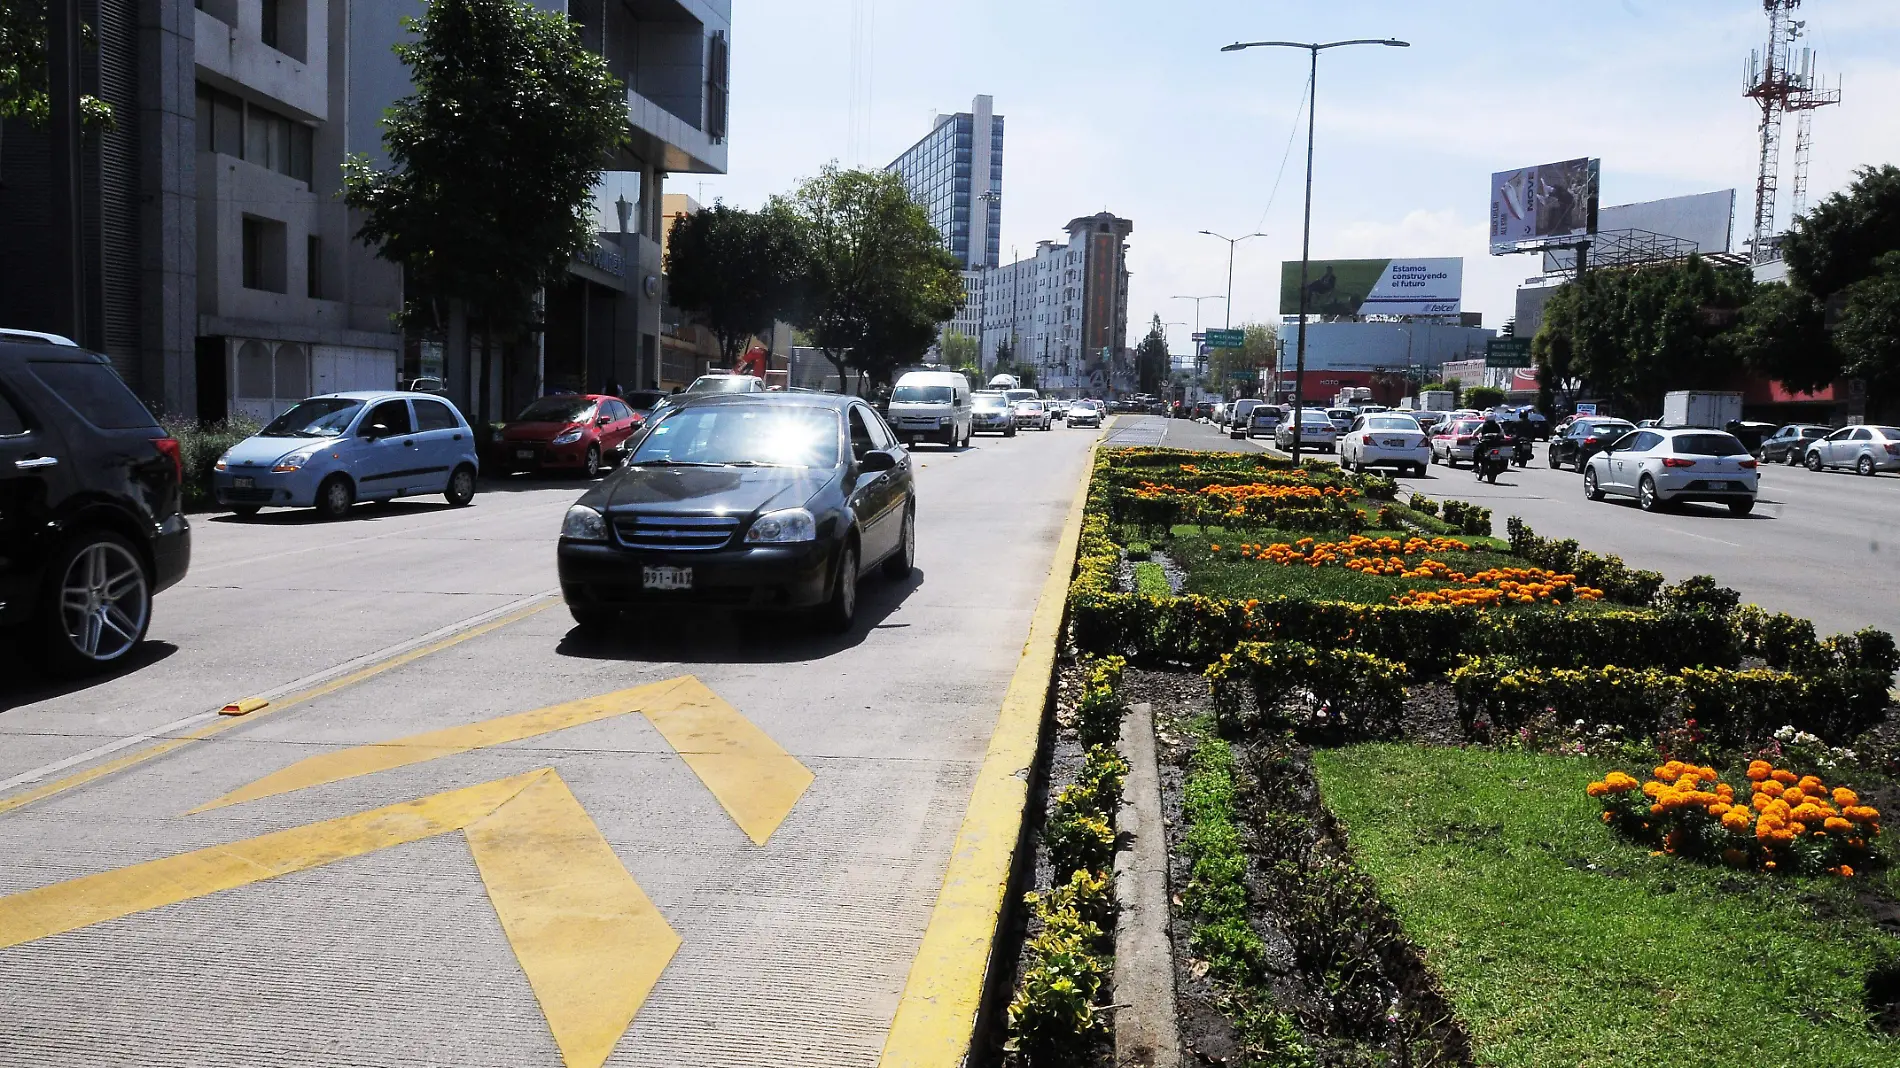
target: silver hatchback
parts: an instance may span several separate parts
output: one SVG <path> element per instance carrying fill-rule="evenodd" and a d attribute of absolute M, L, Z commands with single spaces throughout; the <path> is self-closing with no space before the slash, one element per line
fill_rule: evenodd
<path fill-rule="evenodd" d="M 1693 501 L 1725 504 L 1733 515 L 1747 515 L 1753 510 L 1759 487 L 1758 462 L 1737 437 L 1719 430 L 1644 428 L 1626 434 L 1592 456 L 1584 463 L 1584 489 L 1588 500 L 1600 500 L 1608 493 L 1635 497 L 1644 511 L 1660 511 L 1675 503 Z"/>
<path fill-rule="evenodd" d="M 1876 425 L 1860 425 L 1844 427 L 1809 445 L 1804 458 L 1809 470 L 1818 471 L 1830 468 L 1851 468 L 1861 475 L 1871 476 L 1880 471 L 1900 471 L 1900 428 Z"/>

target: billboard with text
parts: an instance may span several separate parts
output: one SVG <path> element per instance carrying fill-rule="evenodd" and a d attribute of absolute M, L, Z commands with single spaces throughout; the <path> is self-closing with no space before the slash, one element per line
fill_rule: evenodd
<path fill-rule="evenodd" d="M 1600 177 L 1600 160 L 1584 158 L 1496 173 L 1491 177 L 1490 246 L 1493 255 L 1515 253 L 1521 243 L 1561 241 L 1570 238 L 1579 238 L 1597 231 Z"/>
<path fill-rule="evenodd" d="M 1455 315 L 1462 310 L 1462 258 L 1320 260 L 1309 263 L 1305 288 L 1307 314 L 1326 316 L 1395 315 Z M 1301 311 L 1301 261 L 1286 261 L 1282 269 L 1281 315 L 1298 315 Z"/>

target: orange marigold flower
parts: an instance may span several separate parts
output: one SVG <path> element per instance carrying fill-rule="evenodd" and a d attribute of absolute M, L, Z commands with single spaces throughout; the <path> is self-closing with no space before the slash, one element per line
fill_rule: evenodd
<path fill-rule="evenodd" d="M 1842 878 L 1851 878 L 1854 874 L 1854 870 L 1850 865 L 1842 864 L 1835 869 L 1835 874 Z"/>
<path fill-rule="evenodd" d="M 1832 833 L 1847 833 L 1852 831 L 1854 825 L 1849 821 L 1840 817 L 1827 817 L 1824 822 L 1825 830 Z"/>
<path fill-rule="evenodd" d="M 1765 761 L 1755 760 L 1749 764 L 1746 774 L 1751 781 L 1760 782 L 1769 778 L 1772 772 L 1772 766 Z"/>
<path fill-rule="evenodd" d="M 1745 832 L 1749 829 L 1751 821 L 1745 811 L 1741 809 L 1732 809 L 1721 815 L 1721 823 L 1725 829 L 1736 832 Z"/>
<path fill-rule="evenodd" d="M 1859 801 L 1857 794 L 1852 790 L 1845 787 L 1837 787 L 1832 792 L 1832 797 L 1834 804 L 1843 808 L 1858 805 Z"/>
<path fill-rule="evenodd" d="M 1650 811 L 1652 815 L 1659 815 L 1661 814 L 1666 810 L 1662 804 L 1652 804 Z"/>
<path fill-rule="evenodd" d="M 1770 777 L 1775 781 L 1780 783 L 1785 786 L 1794 785 L 1799 781 L 1798 777 L 1791 771 L 1784 769 L 1777 769 L 1772 772 Z"/>
<path fill-rule="evenodd" d="M 1780 797 L 1787 788 L 1778 780 L 1770 780 L 1760 784 L 1757 791 L 1772 798 Z"/>
<path fill-rule="evenodd" d="M 1640 785 L 1634 778 L 1620 771 L 1612 771 L 1603 780 L 1612 792 L 1625 792 L 1636 788 Z"/>
<path fill-rule="evenodd" d="M 1731 809 L 1731 805 L 1719 801 L 1707 806 L 1707 811 L 1711 816 L 1720 817 L 1725 816 Z"/>
<path fill-rule="evenodd" d="M 1609 788 L 1604 782 L 1596 781 L 1592 781 L 1586 788 L 1587 795 L 1593 798 L 1600 798 L 1609 793 Z"/>
<path fill-rule="evenodd" d="M 1779 796 L 1789 804 L 1795 806 L 1801 805 L 1807 801 L 1807 792 L 1796 786 L 1787 789 Z"/>

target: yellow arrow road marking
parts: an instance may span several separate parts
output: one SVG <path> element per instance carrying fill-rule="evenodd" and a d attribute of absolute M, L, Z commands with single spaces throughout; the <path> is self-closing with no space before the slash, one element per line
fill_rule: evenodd
<path fill-rule="evenodd" d="M 196 813 L 534 737 L 635 712 L 643 713 L 756 845 L 765 845 L 815 778 L 806 767 L 694 676 L 689 675 L 527 712 L 310 757 L 192 810 Z"/>
<path fill-rule="evenodd" d="M 435 836 L 462 831 L 511 946 L 534 991 L 568 1068 L 599 1068 L 616 1045 L 681 944 L 556 772 L 542 770 L 64 882 L 0 899 L 0 950 Z"/>

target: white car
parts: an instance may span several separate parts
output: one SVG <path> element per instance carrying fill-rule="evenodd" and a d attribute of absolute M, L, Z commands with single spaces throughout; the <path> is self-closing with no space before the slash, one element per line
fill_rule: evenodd
<path fill-rule="evenodd" d="M 1027 399 L 1016 401 L 1012 406 L 1012 413 L 1016 427 L 1038 429 L 1048 432 L 1052 427 L 1052 416 L 1045 404 L 1040 400 Z"/>
<path fill-rule="evenodd" d="M 1870 476 L 1879 471 L 1900 470 L 1900 428 L 1876 425 L 1855 425 L 1836 430 L 1824 438 L 1808 445 L 1804 457 L 1805 464 L 1811 470 L 1818 471 L 1834 467 L 1850 467 L 1862 475 Z"/>
<path fill-rule="evenodd" d="M 1303 409 L 1298 422 L 1302 450 L 1323 449 L 1329 452 L 1335 451 L 1338 433 L 1326 411 L 1322 409 Z M 1290 450 L 1293 444 L 1294 420 L 1290 416 L 1281 421 L 1275 431 L 1275 443 L 1281 450 Z"/>
<path fill-rule="evenodd" d="M 1099 401 L 1080 400 L 1073 403 L 1069 408 L 1066 425 L 1071 428 L 1083 427 L 1100 428 L 1103 421 L 1103 411 Z"/>
<path fill-rule="evenodd" d="M 1743 517 L 1753 511 L 1759 487 L 1758 462 L 1740 440 L 1727 432 L 1709 429 L 1643 428 L 1627 433 L 1588 459 L 1584 466 L 1585 497 L 1595 502 L 1609 493 L 1635 497 L 1644 511 L 1657 512 L 1679 502 L 1692 501 L 1726 504 L 1732 514 Z"/>
<path fill-rule="evenodd" d="M 1415 419 L 1408 415 L 1396 413 L 1377 413 L 1357 417 L 1339 441 L 1337 449 L 1341 467 L 1362 472 L 1374 467 L 1389 467 L 1423 476 L 1432 456 L 1428 438 Z"/>

